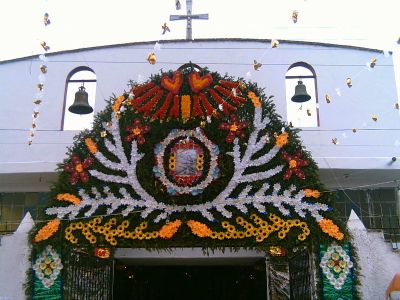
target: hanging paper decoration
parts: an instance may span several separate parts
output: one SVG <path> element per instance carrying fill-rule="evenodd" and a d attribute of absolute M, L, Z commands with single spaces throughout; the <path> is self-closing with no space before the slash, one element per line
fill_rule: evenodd
<path fill-rule="evenodd" d="M 157 59 L 155 54 L 156 53 L 152 52 L 148 54 L 147 59 L 147 60 L 149 63 L 154 65 L 155 64 Z"/>
<path fill-rule="evenodd" d="M 46 26 L 50 24 L 51 23 L 49 18 L 49 14 L 47 13 L 45 13 L 43 17 L 44 25 Z"/>
<path fill-rule="evenodd" d="M 347 78 L 346 81 L 347 86 L 350 88 L 352 87 L 352 79 L 351 78 Z"/>
<path fill-rule="evenodd" d="M 47 74 L 48 68 L 46 64 L 48 60 L 45 55 L 45 52 L 49 51 L 50 48 L 45 41 L 41 41 L 40 45 L 44 51 L 43 53 L 39 55 L 39 60 L 41 61 L 41 65 L 39 67 L 40 73 L 38 77 L 39 83 L 36 85 L 38 90 L 35 96 L 33 101 L 34 105 L 32 116 L 32 121 L 28 139 L 28 146 L 32 145 L 34 137 L 35 137 L 36 133 L 37 122 L 40 112 L 39 108 L 43 100 L 44 94 L 44 83 L 46 79 L 45 75 Z M 49 17 L 49 13 L 45 13 L 43 16 L 43 20 L 45 27 L 51 24 Z"/>
<path fill-rule="evenodd" d="M 253 66 L 254 70 L 258 71 L 259 69 L 262 65 L 261 63 L 260 63 L 255 60 L 254 61 Z"/>
<path fill-rule="evenodd" d="M 162 31 L 163 36 L 166 32 L 170 32 L 170 28 L 168 27 L 167 23 L 164 23 L 162 27 L 163 33 Z"/>
<path fill-rule="evenodd" d="M 378 116 L 376 115 L 372 115 L 372 117 L 371 117 L 374 122 L 377 122 L 378 120 Z"/>
<path fill-rule="evenodd" d="M 349 243 L 342 246 L 332 243 L 329 247 L 322 245 L 320 247 L 320 258 L 321 256 L 320 266 L 322 271 L 323 283 L 323 293 L 324 299 L 332 300 L 341 299 L 353 299 L 354 295 L 353 263 L 351 260 Z"/>
<path fill-rule="evenodd" d="M 56 250 L 52 246 L 48 245 L 43 251 L 36 259 L 32 267 L 35 276 L 34 279 L 34 299 L 50 299 L 55 300 L 62 299 L 61 276 L 61 270 L 63 269 L 63 265 L 60 257 Z"/>
<path fill-rule="evenodd" d="M 293 23 L 297 23 L 298 19 L 298 11 L 294 10 L 292 13 L 292 19 Z"/>
<path fill-rule="evenodd" d="M 274 39 L 272 40 L 271 41 L 271 48 L 277 48 L 279 44 L 279 41 L 275 39 Z"/>
<path fill-rule="evenodd" d="M 372 58 L 370 62 L 369 61 L 369 66 L 370 68 L 374 68 L 376 66 L 377 58 Z"/>
<path fill-rule="evenodd" d="M 328 105 L 331 101 L 331 99 L 329 95 L 327 93 L 325 96 L 326 103 L 327 101 Z"/>

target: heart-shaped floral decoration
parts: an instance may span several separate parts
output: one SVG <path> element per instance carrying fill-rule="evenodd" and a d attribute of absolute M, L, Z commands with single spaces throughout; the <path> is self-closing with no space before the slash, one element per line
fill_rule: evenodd
<path fill-rule="evenodd" d="M 193 72 L 189 75 L 189 84 L 191 88 L 194 93 L 198 93 L 204 89 L 210 86 L 213 81 L 213 79 L 211 75 L 209 73 L 203 76 L 201 76 L 197 71 Z"/>
<path fill-rule="evenodd" d="M 161 82 L 162 87 L 163 87 L 174 94 L 178 94 L 183 82 L 183 77 L 181 72 L 179 71 L 175 71 L 173 76 L 172 79 L 170 78 L 166 75 L 163 76 Z"/>

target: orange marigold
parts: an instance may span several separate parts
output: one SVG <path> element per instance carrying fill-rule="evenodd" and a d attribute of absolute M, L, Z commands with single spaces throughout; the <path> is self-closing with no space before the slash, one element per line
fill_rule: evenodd
<path fill-rule="evenodd" d="M 116 112 L 120 110 L 120 107 L 122 103 L 125 99 L 126 98 L 122 95 L 118 97 L 117 98 L 112 106 L 113 111 Z"/>
<path fill-rule="evenodd" d="M 332 220 L 328 219 L 322 219 L 322 220 L 318 222 L 319 226 L 321 227 L 322 231 L 326 233 L 330 236 L 338 240 L 342 240 L 344 238 L 344 234 L 340 231 L 339 227 L 332 222 Z"/>
<path fill-rule="evenodd" d="M 306 189 L 304 189 L 304 192 L 306 197 L 310 197 L 319 198 L 321 194 L 318 190 Z"/>
<path fill-rule="evenodd" d="M 65 194 L 58 194 L 56 197 L 57 200 L 63 201 L 67 201 L 72 203 L 76 205 L 80 203 L 82 201 L 79 198 L 73 195 L 68 193 L 63 193 Z"/>
<path fill-rule="evenodd" d="M 250 91 L 249 93 L 248 91 L 248 96 L 251 100 L 253 103 L 254 107 L 259 108 L 261 107 L 261 103 L 259 97 L 257 97 L 255 93 Z"/>
<path fill-rule="evenodd" d="M 49 221 L 45 226 L 40 229 L 34 238 L 34 242 L 39 242 L 43 240 L 45 240 L 52 236 L 56 231 L 57 233 L 60 223 L 60 219 L 57 219 L 56 217 L 56 219 Z"/>
<path fill-rule="evenodd" d="M 175 220 L 175 221 L 165 224 L 159 231 L 159 236 L 164 239 L 168 239 L 172 237 L 177 231 L 181 225 L 183 223 L 179 220 Z"/>
<path fill-rule="evenodd" d="M 85 143 L 90 153 L 95 154 L 95 153 L 99 151 L 98 150 L 96 143 L 90 138 L 86 138 L 85 141 Z"/>
<path fill-rule="evenodd" d="M 287 132 L 283 132 L 282 134 L 276 136 L 276 146 L 280 147 L 280 148 L 287 144 L 288 143 L 288 139 L 289 135 Z"/>
<path fill-rule="evenodd" d="M 190 219 L 187 223 L 187 224 L 190 228 L 193 234 L 194 234 L 200 237 L 208 237 L 210 236 L 212 232 L 210 228 L 206 225 L 197 221 L 191 220 Z"/>

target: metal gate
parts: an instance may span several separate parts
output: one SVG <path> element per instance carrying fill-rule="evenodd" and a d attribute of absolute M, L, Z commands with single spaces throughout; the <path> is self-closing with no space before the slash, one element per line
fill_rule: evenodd
<path fill-rule="evenodd" d="M 63 290 L 64 300 L 112 300 L 113 278 L 113 261 L 99 258 L 80 252 L 72 251 L 64 256 L 63 285 Z"/>
<path fill-rule="evenodd" d="M 293 257 L 289 259 L 289 267 L 290 289 L 290 299 L 303 300 L 307 300 L 311 299 L 311 293 L 312 293 L 310 281 L 310 267 L 309 254 L 307 249 L 302 249 L 297 251 Z"/>

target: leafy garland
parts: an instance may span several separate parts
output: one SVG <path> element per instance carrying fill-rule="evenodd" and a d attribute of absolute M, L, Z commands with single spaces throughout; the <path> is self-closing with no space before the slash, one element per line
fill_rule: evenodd
<path fill-rule="evenodd" d="M 295 130 L 286 125 L 276 113 L 272 99 L 253 83 L 212 72 L 188 63 L 177 70 L 152 76 L 145 84 L 129 83 L 129 90 L 122 95 L 110 99 L 105 110 L 97 115 L 91 131 L 83 131 L 77 136 L 63 164 L 59 166 L 60 175 L 51 192 L 52 200 L 45 211 L 45 218 L 49 221 L 36 230 L 32 237 L 34 251 L 39 252 L 49 245 L 66 249 L 72 245 L 89 249 L 106 246 L 155 248 L 184 247 L 255 247 L 264 249 L 271 246 L 282 246 L 289 249 L 304 243 L 327 243 L 345 240 L 344 227 L 335 220 L 335 215 L 331 208 L 332 199 L 318 179 L 318 168 L 308 152 L 303 148 Z"/>

